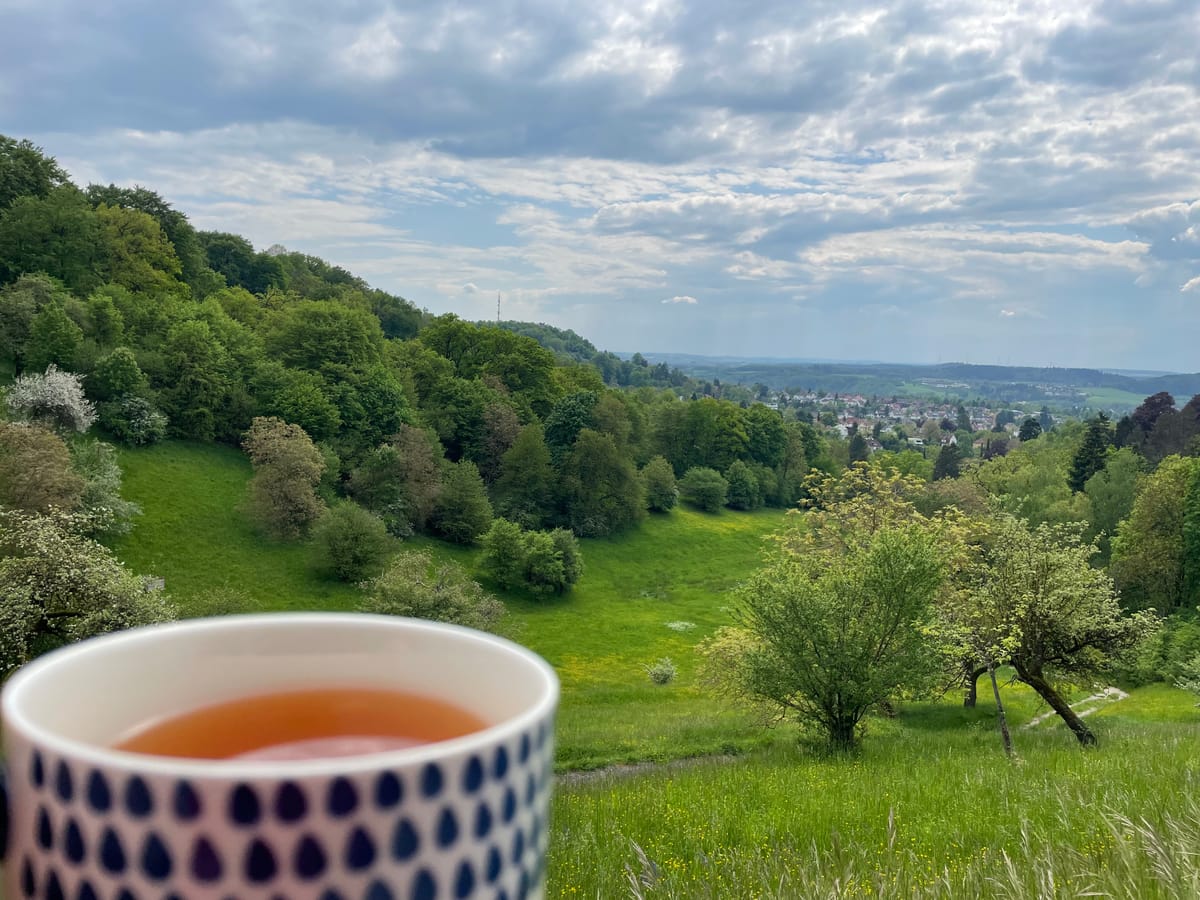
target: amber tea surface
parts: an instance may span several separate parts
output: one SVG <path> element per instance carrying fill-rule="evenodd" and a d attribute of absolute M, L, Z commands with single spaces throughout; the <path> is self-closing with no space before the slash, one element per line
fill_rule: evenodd
<path fill-rule="evenodd" d="M 488 726 L 472 713 L 444 701 L 416 693 L 385 689 L 321 688 L 266 694 L 205 706 L 134 728 L 115 743 L 116 749 L 164 756 L 209 759 L 293 760 L 338 757 L 395 750 L 466 735 Z"/>

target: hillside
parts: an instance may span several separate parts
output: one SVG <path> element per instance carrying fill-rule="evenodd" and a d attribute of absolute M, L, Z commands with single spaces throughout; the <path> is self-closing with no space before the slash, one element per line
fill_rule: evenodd
<path fill-rule="evenodd" d="M 760 745 L 764 739 L 744 715 L 714 705 L 697 686 L 692 646 L 728 618 L 725 593 L 757 565 L 763 536 L 776 528 L 782 514 L 777 511 L 712 515 L 681 509 L 648 519 L 639 529 L 613 538 L 583 541 L 586 574 L 567 598 L 539 601 L 517 593 L 503 594 L 511 611 L 510 633 L 554 663 L 563 682 L 564 697 L 559 729 L 559 767 L 578 768 L 639 759 L 665 759 Z M 162 577 L 185 614 L 246 610 L 353 610 L 358 589 L 317 575 L 306 544 L 270 542 L 258 535 L 240 510 L 251 469 L 241 452 L 218 446 L 170 442 L 147 449 L 122 452 L 126 497 L 142 505 L 144 512 L 133 531 L 112 544 L 133 570 Z M 675 683 L 663 689 L 650 684 L 642 667 L 666 655 L 674 659 L 680 671 Z M 472 568 L 478 552 L 423 538 L 407 542 Z M 692 625 L 681 632 L 667 627 L 675 621 Z"/>

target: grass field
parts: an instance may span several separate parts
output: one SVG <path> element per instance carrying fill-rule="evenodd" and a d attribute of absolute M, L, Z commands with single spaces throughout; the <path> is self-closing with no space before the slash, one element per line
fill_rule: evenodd
<path fill-rule="evenodd" d="M 727 619 L 728 591 L 756 566 L 764 536 L 779 526 L 779 511 L 711 516 L 678 509 L 620 537 L 582 542 L 587 572 L 570 596 L 543 602 L 508 593 L 512 635 L 553 662 L 564 686 L 558 733 L 558 770 L 565 773 L 632 761 L 658 761 L 648 769 L 604 771 L 564 778 L 555 797 L 548 897 L 778 898 L 1038 897 L 1095 896 L 1180 899 L 1200 897 L 1200 716 L 1194 697 L 1164 686 L 1145 687 L 1104 708 L 1092 720 L 1102 743 L 1084 752 L 1055 718 L 1031 730 L 1019 727 L 1043 709 L 1033 694 L 1017 685 L 1004 688 L 1020 760 L 1009 764 L 1000 749 L 989 692 L 981 691 L 979 708 L 965 711 L 956 700 L 903 705 L 894 719 L 871 718 L 860 755 L 836 758 L 801 740 L 790 725 L 764 731 L 747 714 L 712 700 L 698 685 L 693 645 Z M 238 511 L 250 472 L 243 456 L 229 448 L 171 443 L 123 454 L 127 496 L 146 508 L 134 532 L 113 545 L 134 570 L 163 576 L 185 613 L 202 608 L 211 590 L 234 589 L 248 609 L 352 609 L 357 589 L 327 581 L 313 571 L 306 546 L 265 542 Z M 409 542 L 473 569 L 478 551 L 419 538 Z M 669 655 L 680 669 L 674 684 L 656 688 L 641 667 Z"/>
<path fill-rule="evenodd" d="M 1140 405 L 1145 399 L 1144 395 L 1113 388 L 1088 388 L 1085 403 L 1088 407 L 1100 409 L 1131 410 Z"/>
<path fill-rule="evenodd" d="M 766 751 L 729 762 L 711 762 L 624 778 L 608 776 L 589 783 L 560 786 L 556 800 L 548 895 L 578 897 L 780 898 L 1041 897 L 1200 898 L 1200 715 L 1191 696 L 1157 685 L 1139 690 L 1096 716 L 1101 746 L 1083 751 L 1057 722 L 1014 733 L 1020 762 L 1006 762 L 995 727 L 993 705 L 982 702 L 975 712 L 951 704 L 913 704 L 891 721 L 872 721 L 859 756 L 830 758 L 811 748 L 781 742 Z M 1009 687 L 1006 699 L 1016 725 L 1038 708 L 1028 692 Z"/>
<path fill-rule="evenodd" d="M 771 742 L 743 712 L 714 706 L 697 686 L 693 645 L 727 619 L 725 593 L 757 565 L 763 536 L 776 528 L 783 515 L 779 510 L 709 515 L 679 508 L 667 516 L 653 516 L 637 531 L 610 539 L 583 541 L 585 575 L 568 597 L 541 601 L 500 591 L 509 608 L 512 636 L 543 655 L 557 668 L 564 687 L 559 726 L 559 768 L 589 768 L 611 763 L 743 751 Z M 206 608 L 206 593 L 228 589 L 244 595 L 245 608 L 272 610 L 341 610 L 355 607 L 357 588 L 326 580 L 313 570 L 306 545 L 269 542 L 256 533 L 239 509 L 251 470 L 243 455 L 229 447 L 171 442 L 150 448 L 123 452 L 124 495 L 145 508 L 132 533 L 113 542 L 115 550 L 135 572 L 160 575 L 185 614 Z M 403 545 L 422 547 L 473 570 L 478 551 L 418 538 Z M 673 659 L 679 670 L 675 682 L 662 688 L 651 684 L 642 667 L 666 655 Z M 666 626 L 681 621 L 693 628 L 679 632 Z"/>

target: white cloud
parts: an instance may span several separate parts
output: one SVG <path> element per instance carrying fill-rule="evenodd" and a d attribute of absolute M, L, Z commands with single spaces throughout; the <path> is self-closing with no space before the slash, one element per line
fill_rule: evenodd
<path fill-rule="evenodd" d="M 1016 311 L 1008 309 L 1001 309 L 999 314 L 1003 317 L 1014 317 L 1017 315 Z"/>
<path fill-rule="evenodd" d="M 694 297 L 686 295 L 678 295 L 671 298 L 663 299 L 660 303 L 667 304 L 681 304 L 694 305 L 698 304 L 698 300 Z"/>

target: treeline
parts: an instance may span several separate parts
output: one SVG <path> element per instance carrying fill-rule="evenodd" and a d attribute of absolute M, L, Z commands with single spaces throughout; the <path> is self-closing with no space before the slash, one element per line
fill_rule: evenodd
<path fill-rule="evenodd" d="M 676 370 L 602 353 L 574 334 L 536 326 L 474 325 L 449 315 L 436 318 L 326 262 L 278 247 L 260 253 L 238 235 L 196 230 L 182 214 L 149 188 L 73 184 L 55 161 L 29 142 L 0 137 L 0 363 L 14 376 L 56 369 L 82 376 L 86 399 L 96 405 L 100 427 L 119 440 L 138 445 L 166 437 L 240 445 L 255 419 L 275 419 L 300 428 L 322 457 L 320 491 L 329 500 L 348 497 L 381 518 L 395 535 L 427 530 L 455 540 L 476 540 L 497 513 L 531 530 L 567 528 L 579 535 L 604 535 L 632 526 L 647 512 L 644 466 L 661 456 L 676 478 L 693 469 L 712 470 L 735 485 L 733 506 L 792 505 L 803 494 L 803 477 L 811 467 L 835 467 L 826 439 L 810 424 L 789 421 L 765 406 L 719 398 L 720 385 L 688 381 Z"/>

